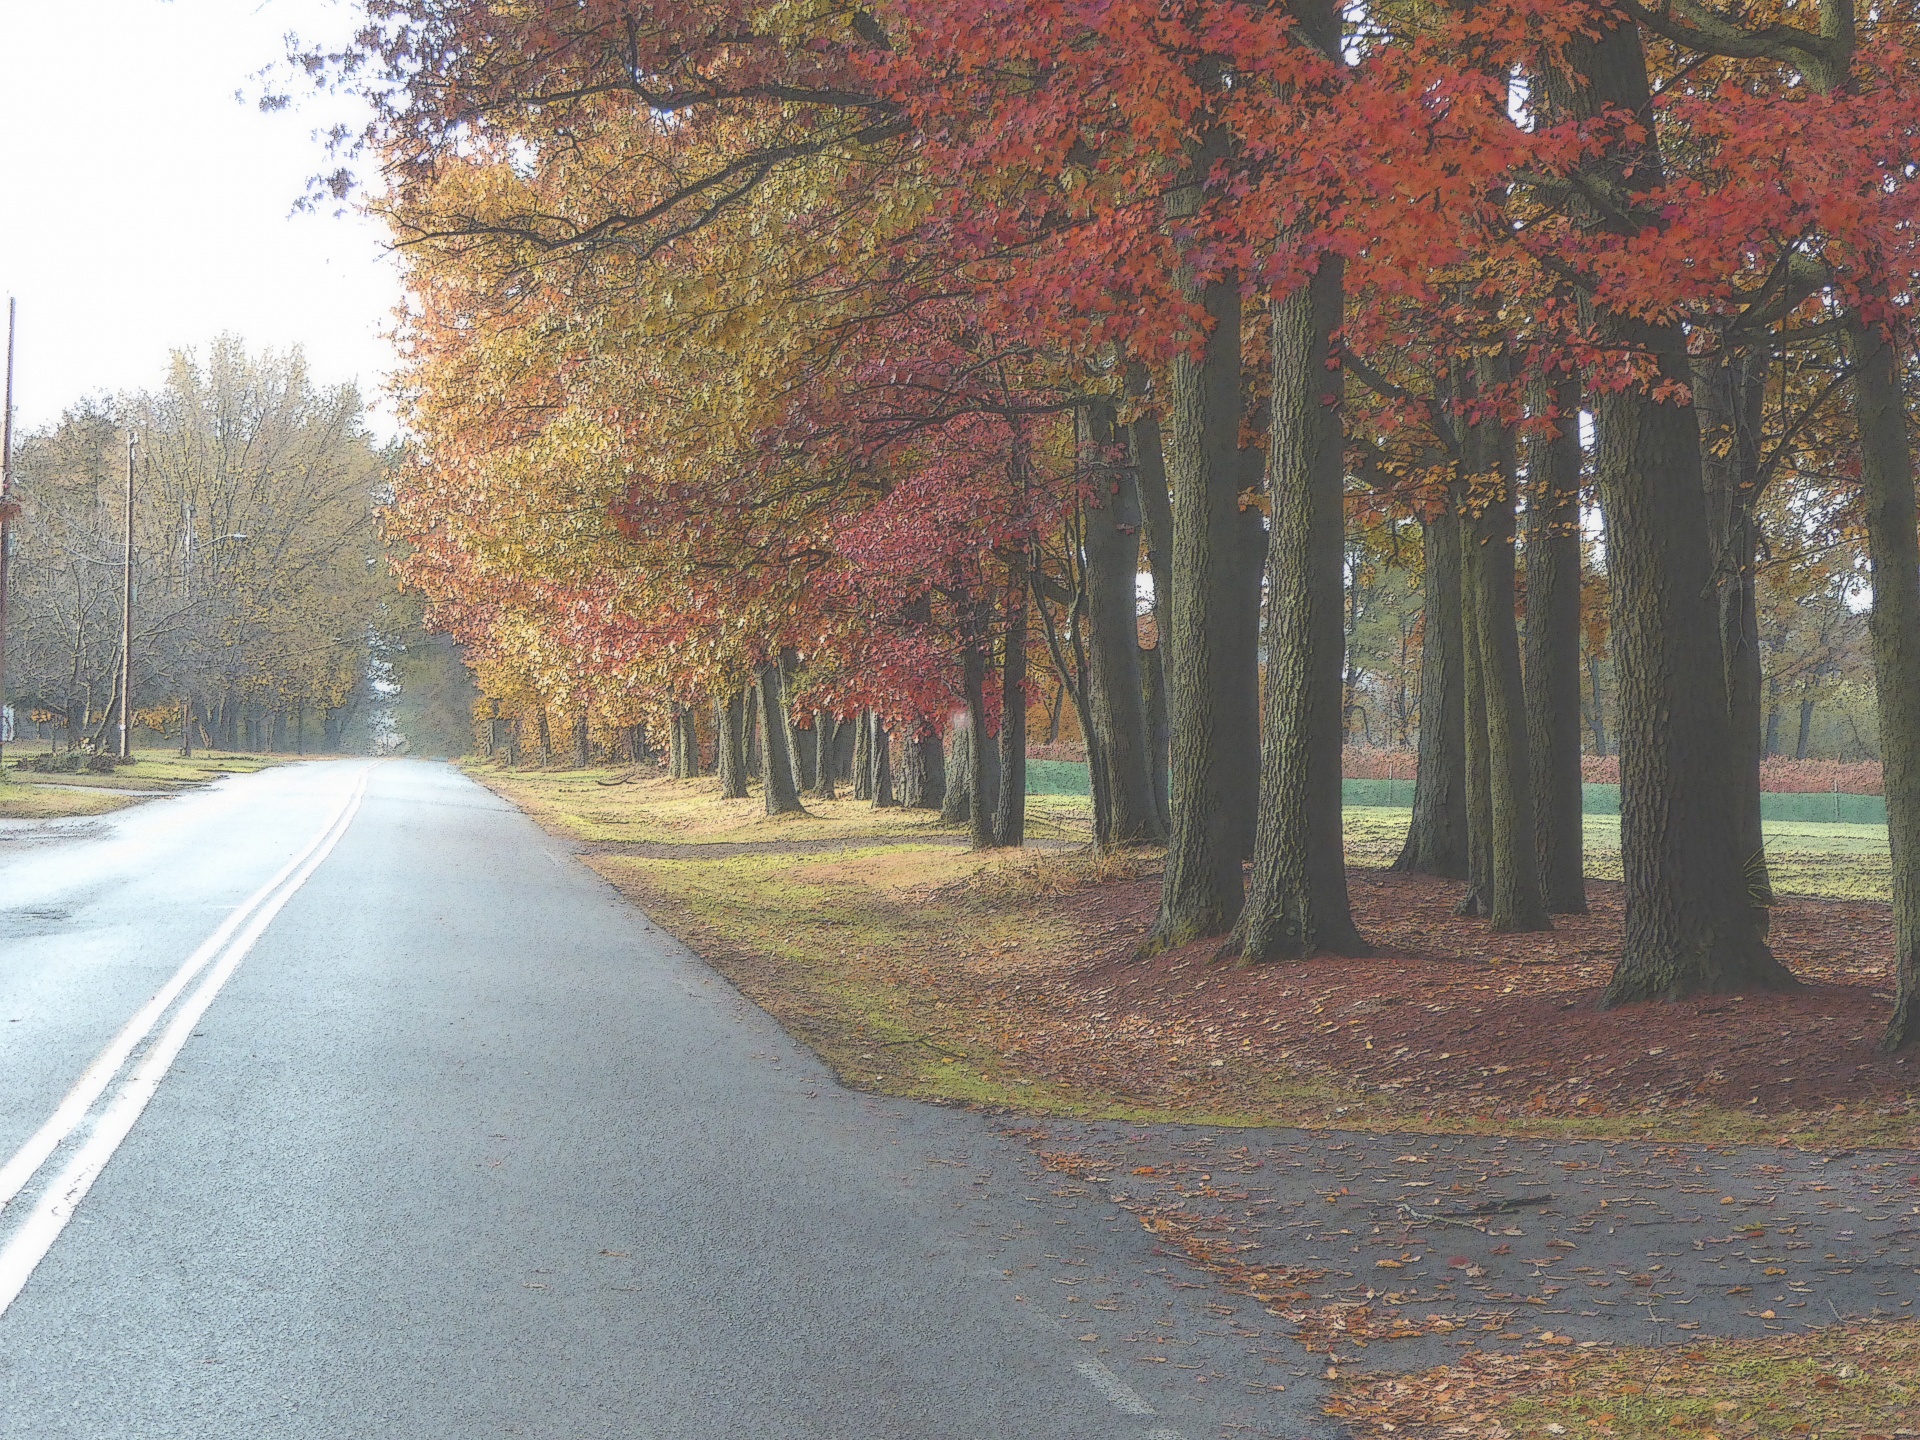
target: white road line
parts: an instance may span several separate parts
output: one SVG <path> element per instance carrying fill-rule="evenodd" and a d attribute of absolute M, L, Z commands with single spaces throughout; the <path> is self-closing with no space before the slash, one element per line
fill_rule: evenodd
<path fill-rule="evenodd" d="M 322 834 L 222 924 L 96 1060 L 48 1122 L 0 1172 L 12 1189 L 0 1190 L 0 1204 L 16 1195 L 56 1148 L 76 1128 L 132 1052 L 182 990 L 209 964 L 203 980 L 117 1089 L 83 1145 L 0 1250 L 0 1314 L 4 1314 L 72 1216 L 75 1209 L 135 1123 L 215 997 L 283 907 L 313 874 L 349 828 L 364 795 L 369 772 L 362 771 L 355 787 Z"/>
<path fill-rule="evenodd" d="M 346 798 L 313 841 L 227 917 L 181 967 L 130 1020 L 85 1071 L 48 1119 L 0 1169 L 0 1210 L 14 1198 L 64 1140 L 79 1126 L 92 1105 L 170 1005 L 248 918 L 324 842 L 357 799 L 366 779 L 363 773 L 359 785 Z"/>
<path fill-rule="evenodd" d="M 1151 1416 L 1157 1413 L 1148 1402 L 1097 1359 L 1088 1358 L 1076 1361 L 1075 1369 L 1118 1410 L 1125 1414 Z"/>

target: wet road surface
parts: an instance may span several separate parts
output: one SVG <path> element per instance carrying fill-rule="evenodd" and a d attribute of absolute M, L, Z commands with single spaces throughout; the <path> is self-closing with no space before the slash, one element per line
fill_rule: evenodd
<path fill-rule="evenodd" d="M 1920 1285 L 1920 1155 L 1083 1124 L 990 1117 L 856 1094 L 516 810 L 445 765 L 352 761 L 289 766 L 86 821 L 0 826 L 0 1434 L 9 1440 L 550 1437 L 554 1440 L 948 1440 L 1335 1436 L 1327 1371 L 1407 1370 L 1481 1347 L 1503 1349 L 1784 1332 L 1857 1315 L 1910 1316 Z"/>
<path fill-rule="evenodd" d="M 1121 1206 L 1060 1199 L 1024 1140 L 975 1115 L 849 1093 L 765 1017 L 511 807 L 445 765 L 352 761 L 287 766 L 94 820 L 0 830 L 0 1195 L 0 1401 L 0 1434 L 25 1440 L 310 1437 L 675 1437 L 1199 1439 L 1216 1434 L 1330 1434 L 1311 1385 L 1277 1374 L 1267 1341 L 1212 1320 L 1208 1295 Z M 1178 1334 L 1182 1367 L 1117 1366 L 1120 1331 Z"/>

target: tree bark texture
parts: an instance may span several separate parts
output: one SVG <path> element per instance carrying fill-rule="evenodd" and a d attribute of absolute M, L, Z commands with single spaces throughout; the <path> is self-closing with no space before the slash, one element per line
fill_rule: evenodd
<path fill-rule="evenodd" d="M 872 744 L 873 729 L 871 711 L 861 710 L 856 720 L 856 734 L 854 744 L 854 771 L 851 789 L 853 799 L 870 801 L 874 798 Z"/>
<path fill-rule="evenodd" d="M 1155 799 L 1140 661 L 1137 600 L 1140 522 L 1137 487 L 1129 467 L 1117 463 L 1118 447 L 1112 402 L 1097 399 L 1076 413 L 1081 467 L 1091 475 L 1095 497 L 1084 508 L 1082 528 L 1089 622 L 1089 708 L 1096 744 L 1089 744 L 1089 762 L 1101 768 L 1105 803 L 1100 845 L 1117 847 L 1164 840 Z"/>
<path fill-rule="evenodd" d="M 1757 349 L 1724 349 L 1695 363 L 1695 404 L 1702 443 L 1702 473 L 1712 547 L 1716 597 L 1728 710 L 1730 755 L 1736 793 L 1735 825 L 1748 889 L 1755 904 L 1763 908 L 1773 902 L 1762 829 L 1760 769 L 1765 750 L 1763 671 L 1757 611 L 1758 505 L 1762 488 L 1761 429 L 1770 356 Z"/>
<path fill-rule="evenodd" d="M 1001 724 L 999 738 L 999 787 L 994 815 L 994 831 L 997 844 L 1003 847 L 1023 847 L 1026 797 L 1026 757 L 1028 602 L 1026 578 L 1023 570 L 1015 572 L 1009 585 L 1007 620 L 1001 664 Z"/>
<path fill-rule="evenodd" d="M 870 784 L 873 808 L 894 808 L 899 804 L 894 791 L 889 735 L 882 717 L 876 712 L 868 711 L 867 718 L 871 733 L 869 748 L 872 776 Z"/>
<path fill-rule="evenodd" d="M 1258 820 L 1250 891 L 1231 948 L 1249 963 L 1324 951 L 1351 956 L 1366 952 L 1350 912 L 1342 833 L 1342 688 L 1345 650 L 1342 382 L 1340 369 L 1328 366 L 1345 301 L 1343 263 L 1324 253 L 1311 280 L 1272 305 L 1272 414 L 1266 482 L 1271 505 L 1268 576 L 1266 721 L 1259 752 Z"/>
<path fill-rule="evenodd" d="M 1494 932 L 1507 933 L 1551 929 L 1539 881 L 1519 640 L 1515 620 L 1515 511 L 1510 430 L 1494 423 L 1471 428 L 1487 437 L 1480 457 L 1491 463 L 1476 477 L 1490 488 L 1478 498 L 1478 513 L 1466 524 L 1463 561 L 1468 629 L 1466 643 L 1474 649 L 1483 697 L 1491 885 L 1486 912 Z"/>
<path fill-rule="evenodd" d="M 757 672 L 760 728 L 763 737 L 765 810 L 768 815 L 803 813 L 792 758 L 783 673 L 778 661 L 760 666 Z"/>
<path fill-rule="evenodd" d="M 1128 450 L 1133 464 L 1136 496 L 1140 505 L 1149 571 L 1152 579 L 1155 644 L 1144 661 L 1150 765 L 1158 820 L 1163 835 L 1171 832 L 1171 798 L 1169 789 L 1170 711 L 1167 684 L 1172 631 L 1171 608 L 1172 515 L 1159 417 L 1148 411 L 1127 428 Z"/>
<path fill-rule="evenodd" d="M 1490 765 L 1486 718 L 1486 693 L 1482 672 L 1481 653 L 1475 634 L 1477 602 L 1469 579 L 1467 549 L 1472 543 L 1467 522 L 1461 521 L 1462 572 L 1462 642 L 1464 709 L 1464 746 L 1468 856 L 1467 885 L 1456 913 L 1470 915 L 1491 915 L 1494 865 L 1492 842 L 1494 819 L 1491 798 Z"/>
<path fill-rule="evenodd" d="M 947 789 L 944 745 L 938 732 L 934 731 L 904 744 L 903 751 L 901 802 L 908 808 L 939 811 L 943 809 Z"/>
<path fill-rule="evenodd" d="M 814 732 L 816 739 L 816 767 L 814 792 L 819 798 L 831 800 L 836 798 L 835 773 L 837 766 L 837 754 L 838 724 L 832 713 L 821 709 L 814 714 Z"/>
<path fill-rule="evenodd" d="M 1896 1005 L 1881 1046 L 1889 1052 L 1920 1045 L 1920 723 L 1920 542 L 1916 541 L 1914 461 L 1896 353 L 1884 334 L 1854 320 L 1848 326 L 1848 346 L 1854 370 L 1854 400 L 1862 457 L 1862 473 L 1873 598 L 1868 630 L 1875 664 L 1877 708 L 1891 856 L 1895 938 Z"/>
<path fill-rule="evenodd" d="M 722 796 L 729 799 L 744 799 L 749 795 L 746 759 L 745 728 L 747 697 L 742 691 L 734 691 L 723 700 L 715 699 L 717 763 Z"/>
<path fill-rule="evenodd" d="M 1460 524 L 1449 503 L 1428 518 L 1423 526 L 1424 602 L 1417 774 L 1409 832 L 1393 870 L 1455 879 L 1467 879 L 1469 866 L 1465 734 L 1464 623 L 1462 618 Z"/>
<path fill-rule="evenodd" d="M 1602 389 L 1595 396 L 1598 482 L 1606 523 L 1618 692 L 1615 727 L 1621 760 L 1621 827 L 1625 901 L 1623 951 L 1602 1001 L 1606 1004 L 1790 986 L 1796 982 L 1768 949 L 1746 890 L 1735 822 L 1737 803 L 1724 685 L 1702 680 L 1724 676 L 1700 459 L 1699 427 L 1691 408 L 1655 397 L 1652 386 Z M 1566 107 L 1575 118 L 1591 118 L 1607 107 L 1648 114 L 1652 101 L 1639 30 L 1627 23 L 1570 43 L 1568 57 L 1577 78 Z M 1676 325 L 1657 325 L 1602 309 L 1596 315 L 1600 339 L 1650 360 L 1659 383 L 1692 389 L 1685 337 Z M 1660 182 L 1661 156 L 1646 142 L 1622 142 L 1599 161 L 1606 181 L 1636 192 Z"/>
<path fill-rule="evenodd" d="M 985 694 L 986 668 L 985 638 L 981 636 L 977 643 L 969 644 L 964 651 L 962 670 L 968 721 L 966 735 L 969 802 L 968 815 L 970 838 L 974 847 L 980 849 L 994 848 L 997 843 L 996 819 L 998 794 L 997 751 L 988 732 Z"/>
<path fill-rule="evenodd" d="M 1530 440 L 1525 545 L 1526 617 L 1524 687 L 1540 887 L 1548 912 L 1559 914 L 1585 913 L 1580 671 L 1581 584 L 1579 382 L 1570 376 L 1551 384 L 1537 378 L 1534 390 L 1536 416 L 1554 412 L 1557 434 L 1535 434 Z"/>
<path fill-rule="evenodd" d="M 1172 822 L 1159 913 L 1140 950 L 1144 956 L 1231 931 L 1242 907 L 1242 838 L 1237 824 L 1243 793 L 1252 788 L 1254 755 L 1232 746 L 1238 729 L 1228 712 L 1245 687 L 1245 659 L 1237 644 L 1244 619 L 1244 520 L 1238 500 L 1244 464 L 1237 444 L 1241 419 L 1241 303 L 1237 276 L 1188 287 L 1213 323 L 1200 358 L 1181 351 L 1168 365 L 1166 459 L 1171 491 L 1172 540 L 1168 688 L 1171 715 L 1170 778 Z M 1225 135 L 1209 134 L 1193 155 L 1184 184 L 1168 205 L 1175 217 L 1197 209 L 1200 185 L 1225 147 Z"/>
<path fill-rule="evenodd" d="M 953 732 L 953 752 L 947 767 L 948 779 L 945 796 L 940 807 L 942 824 L 969 824 L 971 815 L 971 766 L 969 756 L 969 743 L 963 730 L 956 728 Z"/>

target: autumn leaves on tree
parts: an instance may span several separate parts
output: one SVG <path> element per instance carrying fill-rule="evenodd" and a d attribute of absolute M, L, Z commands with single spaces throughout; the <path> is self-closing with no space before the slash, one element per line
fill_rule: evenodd
<path fill-rule="evenodd" d="M 1627 924 L 1608 1003 L 1795 984 L 1766 946 L 1756 562 L 1769 486 L 1850 515 L 1865 548 L 1894 866 L 1901 994 L 1889 1044 L 1920 1037 L 1920 579 L 1907 408 L 1916 230 L 1910 158 L 1920 118 L 1912 5 L 1531 0 L 1430 3 L 811 4 L 388 0 L 332 74 L 372 98 L 382 208 L 412 268 L 407 407 L 420 445 L 391 511 L 437 620 L 466 641 L 487 695 L 543 731 L 551 716 L 670 748 L 681 774 L 715 762 L 731 795 L 757 767 L 769 810 L 797 809 L 859 750 L 855 787 L 888 804 L 892 755 L 915 805 L 943 805 L 983 846 L 1021 842 L 1028 669 L 1054 677 L 1086 734 L 1099 844 L 1167 843 L 1164 897 L 1145 949 L 1207 941 L 1253 961 L 1365 948 L 1348 903 L 1340 824 L 1347 545 L 1354 528 L 1418 525 L 1422 534 L 1420 777 L 1403 867 L 1466 880 L 1465 909 L 1511 931 L 1581 909 L 1580 782 L 1583 565 L 1603 567 L 1616 670 Z"/>

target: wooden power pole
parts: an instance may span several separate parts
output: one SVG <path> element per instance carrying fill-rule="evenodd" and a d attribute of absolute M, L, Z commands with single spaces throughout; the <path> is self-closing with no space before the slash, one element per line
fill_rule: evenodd
<path fill-rule="evenodd" d="M 131 760 L 131 696 L 133 615 L 134 531 L 134 463 L 136 439 L 129 433 L 127 447 L 125 506 L 125 540 L 123 566 L 123 624 L 120 687 L 120 707 L 118 756 L 124 760 Z"/>
<path fill-rule="evenodd" d="M 18 508 L 12 497 L 14 342 L 16 301 L 9 296 L 5 375 L 4 419 L 0 421 L 0 767 L 4 764 L 6 694 L 5 679 L 7 652 L 8 593 L 11 539 L 11 524 Z M 4 780 L 4 771 L 0 768 L 0 780 Z"/>

